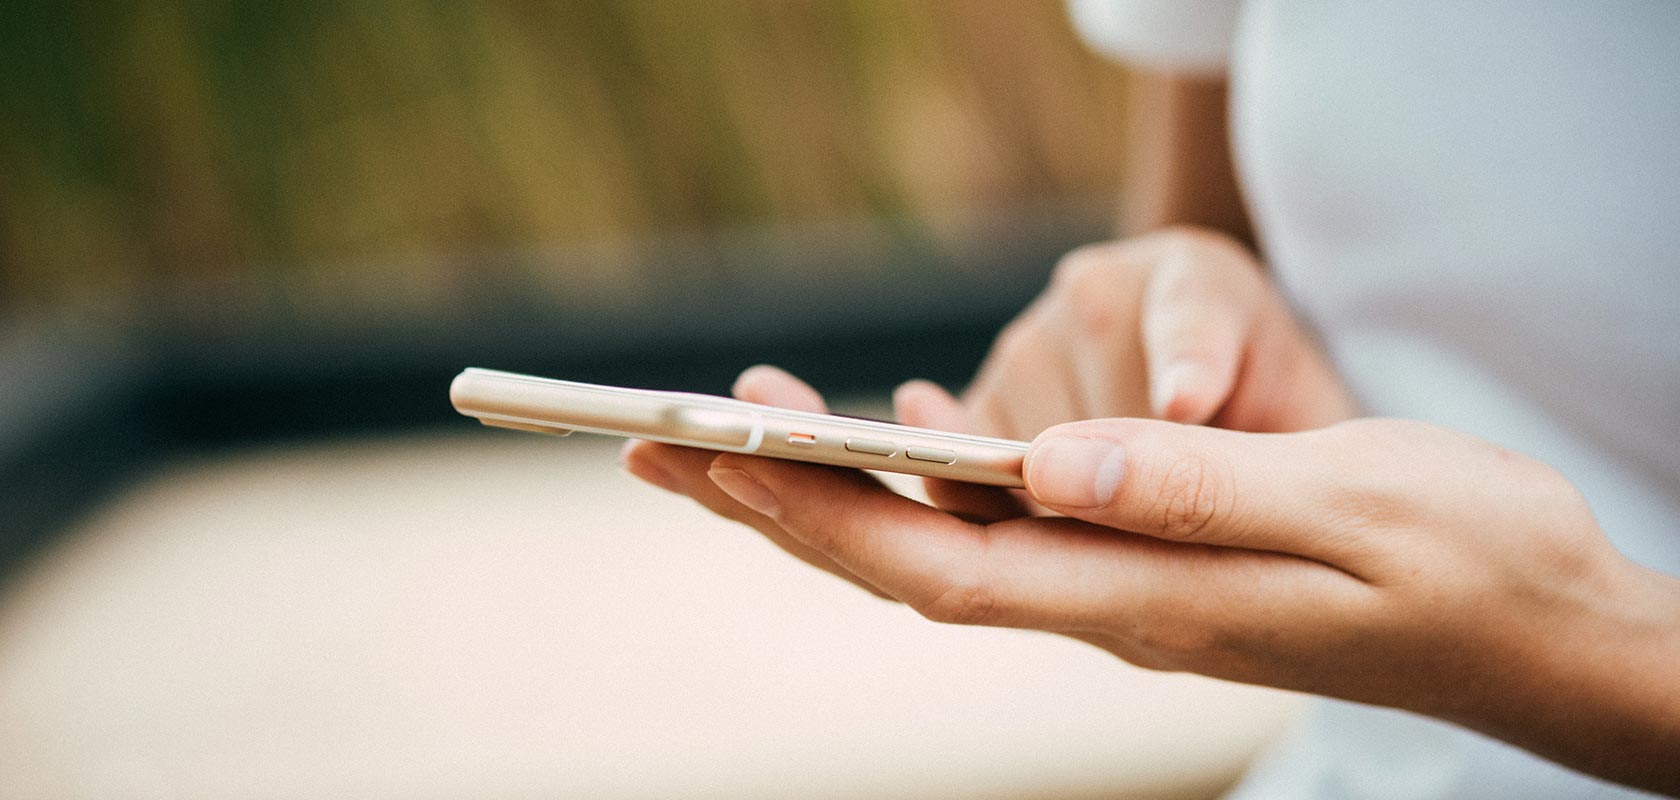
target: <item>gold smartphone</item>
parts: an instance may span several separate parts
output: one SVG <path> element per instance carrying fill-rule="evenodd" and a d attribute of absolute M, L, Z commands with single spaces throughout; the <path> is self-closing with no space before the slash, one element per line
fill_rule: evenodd
<path fill-rule="evenodd" d="M 615 387 L 549 379 L 470 367 L 453 379 L 449 394 L 456 410 L 487 425 L 541 433 L 564 435 L 579 431 L 815 463 L 903 473 L 1014 488 L 1022 488 L 1022 466 L 1028 443 L 930 430 L 865 419 L 788 410 L 709 395 Z"/>

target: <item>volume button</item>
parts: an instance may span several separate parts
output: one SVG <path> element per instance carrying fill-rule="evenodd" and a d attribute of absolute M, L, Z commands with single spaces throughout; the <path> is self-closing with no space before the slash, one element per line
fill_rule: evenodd
<path fill-rule="evenodd" d="M 922 447 L 909 447 L 906 452 L 908 459 L 946 464 L 953 464 L 956 459 L 956 454 L 952 451 L 943 449 Z"/>
<path fill-rule="evenodd" d="M 846 440 L 844 447 L 849 451 L 884 456 L 892 456 L 898 449 L 897 445 L 889 441 L 860 438 L 851 438 Z"/>

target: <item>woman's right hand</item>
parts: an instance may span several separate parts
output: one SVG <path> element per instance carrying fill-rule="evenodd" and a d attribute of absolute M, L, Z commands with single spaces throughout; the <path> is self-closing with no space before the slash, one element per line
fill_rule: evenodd
<path fill-rule="evenodd" d="M 1356 406 L 1313 337 L 1296 319 L 1253 255 L 1234 239 L 1205 229 L 1173 228 L 1127 240 L 1083 247 L 1064 257 L 1045 291 L 1001 332 L 963 400 L 965 428 L 978 433 L 1028 441 L 1052 425 L 1078 420 L 1114 417 L 1148 417 L 1255 432 L 1281 432 L 1318 428 L 1356 416 Z M 952 427 L 951 400 L 930 383 L 914 382 L 901 388 L 895 399 L 900 420 L 923 427 Z"/>

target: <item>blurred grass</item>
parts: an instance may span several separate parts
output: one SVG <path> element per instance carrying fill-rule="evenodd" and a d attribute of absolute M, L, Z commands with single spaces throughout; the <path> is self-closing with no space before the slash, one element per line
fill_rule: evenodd
<path fill-rule="evenodd" d="M 26 2 L 0 3 L 0 311 L 19 313 L 94 302 L 143 311 L 190 287 L 261 286 L 298 304 L 339 302 L 349 285 L 423 305 L 490 269 L 558 269 L 538 259 L 499 259 L 495 254 L 581 243 L 603 254 L 549 285 L 628 293 L 660 275 L 628 274 L 613 245 L 667 231 L 709 231 L 855 217 L 890 219 L 912 238 L 952 211 L 1030 206 L 1109 192 L 1119 180 L 1122 76 L 1080 46 L 1058 0 L 846 0 L 447 2 Z"/>

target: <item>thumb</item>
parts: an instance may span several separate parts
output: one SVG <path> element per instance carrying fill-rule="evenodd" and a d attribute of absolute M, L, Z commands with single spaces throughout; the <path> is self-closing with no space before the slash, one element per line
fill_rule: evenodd
<path fill-rule="evenodd" d="M 1125 418 L 1082 421 L 1052 427 L 1035 438 L 1024 464 L 1026 490 L 1038 503 L 1068 516 L 1127 531 L 1185 543 L 1275 551 L 1337 564 L 1346 554 L 1347 538 L 1323 529 L 1309 503 L 1327 488 L 1323 437 L 1310 434 L 1253 434 L 1150 420 Z"/>

